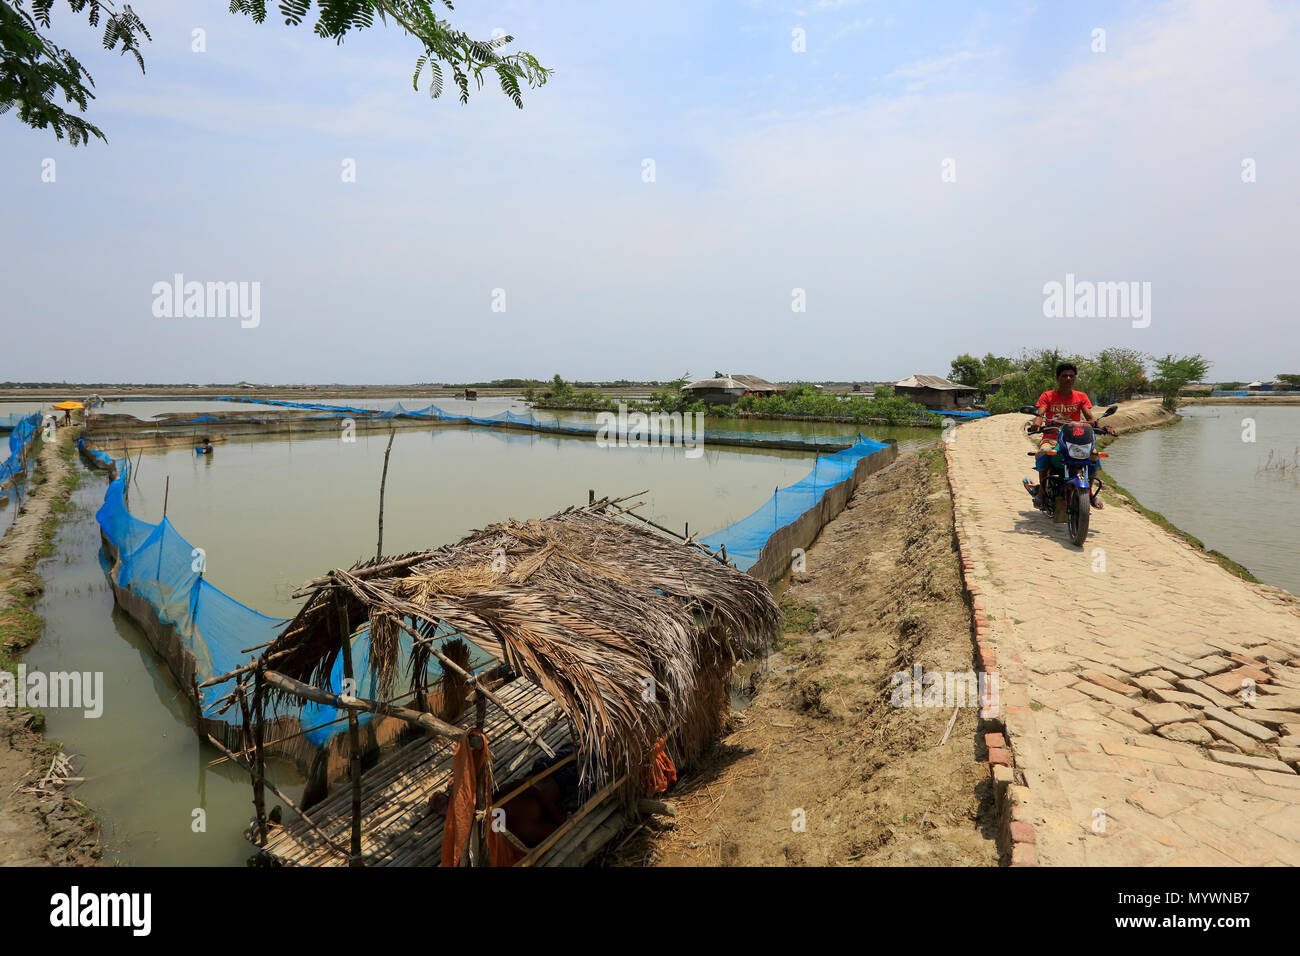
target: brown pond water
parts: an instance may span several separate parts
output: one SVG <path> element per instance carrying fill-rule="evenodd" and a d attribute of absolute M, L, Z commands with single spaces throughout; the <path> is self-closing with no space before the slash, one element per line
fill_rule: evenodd
<path fill-rule="evenodd" d="M 208 767 L 220 754 L 196 738 L 190 706 L 135 624 L 116 609 L 101 566 L 99 532 L 95 517 L 107 482 L 103 473 L 85 472 L 50 556 L 39 567 L 47 588 L 36 609 L 48 622 L 43 636 L 24 659 L 29 669 L 103 673 L 104 714 L 90 719 L 79 710 L 47 709 L 48 734 L 77 755 L 87 782 L 75 794 L 99 815 L 104 825 L 105 858 L 108 863 L 175 865 L 241 865 L 253 851 L 241 835 L 252 813 L 248 777 L 229 763 Z M 805 453 L 705 447 L 703 456 L 689 460 L 681 448 L 601 448 L 592 440 L 475 428 L 400 430 L 394 440 L 387 483 L 384 552 L 436 547 L 504 517 L 539 517 L 586 500 L 588 488 L 614 496 L 650 489 L 640 513 L 671 527 L 713 531 L 744 517 L 764 503 L 776 488 L 801 480 L 813 463 Z M 268 615 L 289 616 L 297 607 L 289 595 L 303 580 L 375 553 L 378 486 L 387 434 L 357 433 L 355 443 L 317 434 L 290 440 L 280 436 L 219 444 L 212 456 L 196 456 L 190 447 L 143 453 L 131 490 L 131 510 L 142 519 L 158 521 L 166 492 L 168 517 L 187 541 L 206 550 L 207 580 L 238 600 Z M 873 428 L 867 437 L 898 438 L 906 446 L 938 437 L 935 431 Z M 806 427 L 812 435 L 853 435 L 855 426 L 778 422 L 780 432 Z M 296 800 L 302 783 L 293 767 L 275 767 L 276 780 Z M 469 405 L 488 415 L 513 403 L 437 401 L 448 410 Z M 191 403 L 166 403 L 164 410 L 182 410 Z M 205 829 L 196 827 L 196 812 L 205 814 Z"/>

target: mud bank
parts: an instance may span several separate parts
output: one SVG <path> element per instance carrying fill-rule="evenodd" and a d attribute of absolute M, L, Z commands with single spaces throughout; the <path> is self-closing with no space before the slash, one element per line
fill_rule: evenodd
<path fill-rule="evenodd" d="M 783 600 L 787 620 L 781 646 L 750 677 L 751 705 L 733 713 L 729 732 L 695 772 L 677 783 L 665 798 L 676 807 L 676 818 L 650 820 L 605 861 L 622 865 L 998 865 L 997 822 L 979 726 L 978 701 L 965 706 L 893 706 L 894 674 L 922 671 L 967 674 L 974 672 L 970 611 L 963 598 L 942 454 L 929 449 L 907 454 L 865 480 L 807 551 L 805 569 L 794 573 Z"/>
<path fill-rule="evenodd" d="M 54 764 L 63 747 L 43 738 L 44 718 L 38 711 L 5 707 L 0 708 L 0 866 L 39 865 L 97 865 L 101 853 L 97 820 L 60 783 L 47 781 L 48 775 L 59 776 Z M 42 623 L 30 607 L 44 588 L 35 569 L 38 561 L 48 553 L 55 528 L 78 478 L 73 454 L 77 428 L 60 429 L 54 442 L 43 443 L 38 453 L 38 470 L 23 507 L 0 544 L 0 667 L 13 671 L 19 655 L 38 638 Z"/>
<path fill-rule="evenodd" d="M 318 413 L 277 413 L 275 418 L 268 418 L 266 413 L 236 413 L 221 416 L 197 426 L 183 421 L 170 422 L 167 415 L 151 422 L 124 415 L 93 416 L 87 438 L 93 446 L 122 458 L 144 449 L 183 446 L 207 434 L 215 442 L 245 437 L 283 435 L 288 437 L 325 434 L 338 435 L 345 420 L 356 433 L 387 432 L 392 428 L 402 430 L 490 428 L 555 437 L 597 440 L 596 433 L 573 433 L 509 422 L 473 423 L 406 418 L 321 418 Z M 854 438 L 806 441 L 709 435 L 706 431 L 702 444 L 707 447 L 725 446 L 758 449 L 787 450 L 826 454 L 852 447 Z"/>
<path fill-rule="evenodd" d="M 1287 396 L 1281 395 L 1279 396 L 1210 397 L 1186 399 L 1179 404 L 1190 405 L 1272 405 L 1276 406 L 1300 404 L 1300 396 L 1294 395 Z"/>

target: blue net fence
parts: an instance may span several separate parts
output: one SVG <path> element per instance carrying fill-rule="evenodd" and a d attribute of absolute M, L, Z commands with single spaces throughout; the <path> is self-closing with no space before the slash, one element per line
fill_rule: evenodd
<path fill-rule="evenodd" d="M 41 425 L 42 417 L 40 413 L 33 413 L 26 416 L 13 415 L 8 417 L 8 421 L 0 420 L 0 426 L 11 428 L 7 441 L 8 454 L 0 465 L 0 489 L 20 480 L 24 473 L 27 462 L 26 452 L 38 434 Z"/>
<path fill-rule="evenodd" d="M 232 734 L 242 718 L 236 707 L 219 712 L 229 690 L 224 685 L 196 686 L 251 662 L 250 651 L 276 638 L 288 620 L 266 616 L 230 597 L 204 578 L 204 554 L 185 539 L 165 516 L 157 525 L 130 514 L 127 497 L 131 466 L 128 458 L 116 459 L 79 441 L 81 453 L 113 475 L 96 517 L 103 534 L 116 553 L 116 569 L 109 571 L 117 588 L 146 603 L 163 627 L 174 635 L 184 656 L 158 648 L 183 686 L 193 687 L 204 718 L 228 725 Z M 299 708 L 280 709 L 280 715 L 297 719 L 308 742 L 317 747 L 327 746 L 333 737 L 347 731 L 346 714 L 330 705 L 309 703 Z M 353 653 L 358 696 L 375 698 L 379 696 L 379 674 L 370 667 L 369 632 L 363 628 L 353 637 Z M 399 652 L 399 678 L 394 693 L 408 693 L 411 640 L 404 636 Z M 498 663 L 485 652 L 469 641 L 471 670 L 477 671 Z M 335 663 L 329 686 L 334 693 L 343 693 L 342 658 Z M 435 644 L 460 636 L 444 626 L 434 633 Z M 428 680 L 436 680 L 440 672 L 435 660 L 427 663 Z M 370 714 L 360 714 L 359 721 L 363 726 L 371 720 Z"/>
<path fill-rule="evenodd" d="M 165 516 L 157 525 L 138 518 L 129 511 L 130 459 L 115 459 L 79 440 L 80 451 L 93 465 L 109 470 L 111 479 L 96 518 L 116 560 L 110 572 L 115 587 L 149 608 L 171 638 L 153 642 L 183 686 L 195 693 L 204 719 L 221 723 L 233 735 L 241 719 L 238 708 L 225 707 L 228 691 L 223 684 L 205 688 L 197 685 L 250 663 L 250 652 L 276 638 L 287 620 L 266 616 L 230 597 L 204 578 L 204 554 L 183 537 Z M 850 448 L 818 458 L 805 479 L 777 491 L 770 500 L 748 517 L 709 536 L 703 543 L 716 550 L 725 544 L 728 557 L 741 569 L 767 578 L 789 566 L 789 542 L 809 540 L 844 505 L 865 460 L 892 445 L 859 437 Z M 310 703 L 282 716 L 296 717 L 306 739 L 319 748 L 346 729 L 345 714 L 329 705 Z M 352 638 L 358 697 L 378 697 L 378 675 L 370 668 L 369 633 L 363 628 Z M 523 422 L 537 419 L 508 411 L 485 419 L 468 416 L 445 416 L 476 423 Z M 471 669 L 478 671 L 497 662 L 468 639 Z M 409 678 L 410 640 L 404 637 L 399 656 L 399 681 Z M 335 662 L 329 689 L 342 693 L 342 658 Z M 461 636 L 442 626 L 432 636 L 439 642 Z M 417 413 L 401 410 L 400 414 L 442 414 L 434 406 Z M 399 696 L 411 689 L 400 684 L 392 689 Z M 436 663 L 430 662 L 430 680 L 437 677 Z"/>
<path fill-rule="evenodd" d="M 386 410 L 317 403 L 276 400 L 260 400 L 231 396 L 213 400 L 277 406 L 324 413 L 307 419 L 358 417 L 389 420 L 399 418 L 433 420 L 487 426 L 508 426 L 550 433 L 583 436 L 598 436 L 605 426 L 600 423 L 566 422 L 557 418 L 540 418 L 531 412 L 519 413 L 507 409 L 489 416 L 478 416 L 447 411 L 434 404 L 418 409 L 407 409 L 400 402 Z M 840 448 L 853 440 L 852 434 L 840 439 L 833 435 L 812 435 L 792 429 L 786 430 L 764 430 L 760 432 L 732 429 L 706 429 L 703 433 L 702 442 L 716 441 L 767 442 L 778 441 L 803 444 L 808 446 L 829 445 Z M 938 421 L 942 416 L 964 420 L 988 416 L 988 411 L 931 412 L 931 421 Z M 223 421 L 218 416 L 202 415 L 179 424 L 203 424 Z"/>
<path fill-rule="evenodd" d="M 828 490 L 854 476 L 860 462 L 866 457 L 889 448 L 889 444 L 859 437 L 853 446 L 831 455 L 818 458 L 810 473 L 798 482 L 777 490 L 769 500 L 749 516 L 703 539 L 702 543 L 716 551 L 725 545 L 727 557 L 741 570 L 751 571 L 759 561 L 764 549 L 778 531 L 793 524 L 818 505 Z"/>

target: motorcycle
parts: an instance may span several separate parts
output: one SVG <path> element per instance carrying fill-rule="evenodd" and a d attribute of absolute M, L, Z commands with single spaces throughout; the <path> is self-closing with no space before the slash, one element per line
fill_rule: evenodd
<path fill-rule="evenodd" d="M 1056 445 L 1042 448 L 1043 453 L 1052 454 L 1060 453 L 1063 460 L 1061 466 L 1050 468 L 1045 486 L 1039 489 L 1040 504 L 1038 509 L 1052 516 L 1055 523 L 1066 523 L 1072 543 L 1082 547 L 1088 533 L 1092 498 L 1101 491 L 1102 483 L 1092 475 L 1093 466 L 1099 458 L 1108 457 L 1096 451 L 1096 431 L 1091 422 L 1077 422 L 1046 419 L 1041 429 L 1030 424 L 1027 434 L 1057 429 Z M 1102 419 L 1117 412 L 1117 406 L 1111 406 L 1102 414 Z M 1024 407 L 1020 411 L 1033 415 L 1039 414 L 1035 407 Z M 1029 452 L 1030 457 L 1036 457 L 1037 453 Z"/>

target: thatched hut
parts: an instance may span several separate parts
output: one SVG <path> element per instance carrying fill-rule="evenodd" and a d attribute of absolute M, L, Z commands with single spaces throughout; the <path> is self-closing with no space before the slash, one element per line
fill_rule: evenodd
<path fill-rule="evenodd" d="M 310 817 L 270 827 L 262 814 L 261 746 L 253 740 L 255 797 L 260 813 L 249 834 L 279 863 L 338 863 L 351 824 L 353 863 L 408 863 L 436 861 L 443 828 L 436 806 L 473 727 L 484 730 L 491 772 L 479 800 L 515 796 L 531 779 L 550 775 L 567 743 L 584 814 L 598 801 L 614 823 L 614 805 L 636 802 L 664 751 L 676 765 L 689 764 L 714 743 L 729 707 L 729 675 L 736 658 L 761 651 L 776 637 L 780 613 L 765 584 L 737 570 L 691 539 L 674 541 L 607 499 L 542 520 L 500 522 L 437 550 L 368 561 L 309 582 L 301 610 L 240 681 L 255 702 L 248 730 L 256 738 L 279 704 L 329 700 L 349 713 L 348 745 L 338 749 L 324 780 L 341 774 L 350 749 L 365 750 L 354 715 L 365 712 L 371 721 L 371 744 L 397 737 L 383 723 L 419 735 L 367 773 L 374 785 L 363 788 L 359 766 L 352 764 L 352 787 L 341 786 L 310 809 Z M 346 674 L 352 676 L 352 646 L 365 633 L 377 700 L 337 696 L 330 687 L 341 654 Z M 537 851 L 511 838 L 521 852 Z"/>

